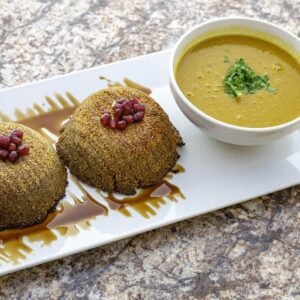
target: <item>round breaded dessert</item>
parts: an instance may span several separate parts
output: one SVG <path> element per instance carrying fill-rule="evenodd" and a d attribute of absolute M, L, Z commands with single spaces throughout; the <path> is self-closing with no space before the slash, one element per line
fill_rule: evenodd
<path fill-rule="evenodd" d="M 182 140 L 178 132 L 171 123 L 168 116 L 154 100 L 142 91 L 126 87 L 114 87 L 101 90 L 89 96 L 77 109 L 72 117 L 63 127 L 57 145 L 57 153 L 69 168 L 72 174 L 90 185 L 108 192 L 117 192 L 130 195 L 135 193 L 137 188 L 144 188 L 157 183 L 171 170 L 179 157 L 177 147 L 183 145 Z M 116 102 L 139 101 L 139 106 L 144 106 L 144 111 L 141 118 L 135 122 L 128 124 L 125 129 L 122 125 L 121 130 L 115 129 L 113 125 L 101 124 L 100 120 L 103 114 L 116 114 Z M 126 120 L 131 116 L 123 116 Z"/>
<path fill-rule="evenodd" d="M 42 222 L 52 210 L 54 210 L 59 200 L 64 196 L 67 183 L 67 175 L 66 168 L 57 155 L 52 145 L 42 136 L 37 132 L 25 126 L 19 124 L 6 122 L 0 123 L 0 194 L 0 230 L 25 227 Z M 9 146 L 5 145 L 7 138 L 11 138 Z M 21 133 L 15 136 L 14 133 Z"/>

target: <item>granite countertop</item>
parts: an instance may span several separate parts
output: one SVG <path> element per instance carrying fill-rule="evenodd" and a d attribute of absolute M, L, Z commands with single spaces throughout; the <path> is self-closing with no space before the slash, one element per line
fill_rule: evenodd
<path fill-rule="evenodd" d="M 300 186 L 291 188 L 238 205 L 201 216 L 112 244 L 9 275 L 0 278 L 0 299 L 42 299 L 49 298 L 72 299 L 76 298 L 135 299 L 300 299 Z M 1 0 L 0 13 L 0 88 L 11 86 L 139 55 L 170 48 L 181 34 L 191 26 L 214 17 L 240 15 L 265 19 L 281 26 L 300 36 L 300 1 L 256 0 L 169 1 L 153 0 L 119 1 L 115 0 L 87 1 L 63 0 L 15 1 Z"/>

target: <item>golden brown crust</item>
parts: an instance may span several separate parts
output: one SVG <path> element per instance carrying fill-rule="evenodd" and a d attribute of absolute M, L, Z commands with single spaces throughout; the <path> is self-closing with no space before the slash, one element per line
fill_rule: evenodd
<path fill-rule="evenodd" d="M 79 106 L 70 120 L 62 129 L 61 135 L 57 144 L 57 152 L 73 174 L 86 183 L 109 192 L 115 191 L 126 194 L 134 194 L 137 187 L 145 187 L 156 183 L 163 178 L 174 165 L 178 159 L 177 146 L 182 144 L 182 139 L 171 123 L 167 115 L 153 99 L 141 91 L 126 87 L 116 87 L 105 89 L 91 95 Z M 146 108 L 145 118 L 142 122 L 129 125 L 124 131 L 113 130 L 102 126 L 99 121 L 101 116 L 105 110 L 111 110 L 112 103 L 122 97 L 129 98 L 140 97 Z"/>
<path fill-rule="evenodd" d="M 24 131 L 24 135 L 23 142 L 30 145 L 30 154 L 21 158 L 15 163 L 6 162 L 0 161 L 0 230 L 11 228 L 21 228 L 42 222 L 46 217 L 50 211 L 54 209 L 58 201 L 64 196 L 67 183 L 67 174 L 66 169 L 56 154 L 55 150 L 49 142 L 37 132 L 25 126 L 14 123 L 5 123 L 0 123 L 0 134 L 7 134 L 18 128 Z"/>

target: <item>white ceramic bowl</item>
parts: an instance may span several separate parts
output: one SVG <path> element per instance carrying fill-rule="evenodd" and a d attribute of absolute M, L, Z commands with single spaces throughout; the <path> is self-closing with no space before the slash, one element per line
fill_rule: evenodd
<path fill-rule="evenodd" d="M 175 79 L 174 71 L 177 61 L 185 48 L 202 35 L 214 31 L 228 27 L 237 27 L 248 28 L 253 31 L 262 32 L 275 37 L 281 40 L 293 48 L 300 53 L 300 40 L 294 35 L 279 27 L 264 21 L 246 18 L 223 18 L 207 22 L 197 26 L 188 31 L 180 38 L 172 52 L 169 65 L 169 69 L 170 87 L 174 97 L 179 107 L 186 116 L 186 117 L 210 136 L 221 141 L 238 145 L 259 145 L 274 140 L 290 133 L 300 128 L 300 117 L 289 122 L 281 125 L 271 127 L 257 128 L 240 127 L 225 123 L 221 121 L 217 120 L 203 112 L 192 104 L 185 96 L 180 89 Z"/>

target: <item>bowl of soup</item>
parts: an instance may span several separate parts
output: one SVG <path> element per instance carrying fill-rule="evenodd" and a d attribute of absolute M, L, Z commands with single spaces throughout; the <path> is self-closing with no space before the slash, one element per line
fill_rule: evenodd
<path fill-rule="evenodd" d="M 181 37 L 172 52 L 169 68 L 170 88 L 179 107 L 188 119 L 210 136 L 224 142 L 240 145 L 259 145 L 277 139 L 300 128 L 300 41 L 296 36 L 277 26 L 264 21 L 246 18 L 224 18 L 211 21 L 194 27 Z"/>

